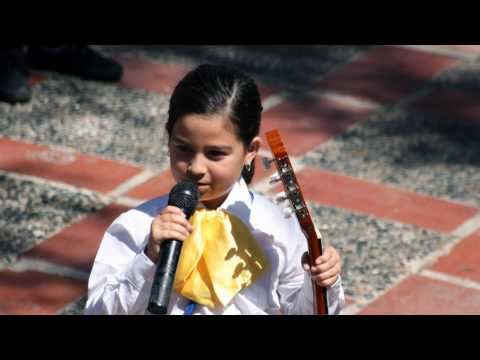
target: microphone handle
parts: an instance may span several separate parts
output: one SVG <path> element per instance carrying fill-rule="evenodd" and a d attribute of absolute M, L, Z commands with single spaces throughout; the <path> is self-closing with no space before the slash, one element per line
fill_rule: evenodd
<path fill-rule="evenodd" d="M 182 241 L 171 239 L 170 240 L 166 240 L 161 244 L 161 248 L 159 262 L 157 266 L 149 302 L 148 309 L 152 314 L 162 315 L 167 313 L 168 306 L 178 263 L 182 245 Z"/>

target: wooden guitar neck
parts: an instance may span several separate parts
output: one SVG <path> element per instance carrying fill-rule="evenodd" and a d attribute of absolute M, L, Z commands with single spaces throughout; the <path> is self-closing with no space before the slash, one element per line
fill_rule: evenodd
<path fill-rule="evenodd" d="M 305 233 L 308 243 L 310 266 L 312 266 L 315 259 L 322 255 L 323 251 L 321 241 L 321 237 L 317 236 L 317 231 L 304 198 L 285 147 L 277 130 L 272 130 L 266 133 L 266 138 L 274 158 L 279 178 L 282 183 L 285 194 L 289 201 L 304 233 Z M 316 314 L 323 315 L 328 314 L 328 309 L 326 293 L 326 288 L 317 286 L 313 281 L 312 286 L 314 290 L 314 305 Z"/>

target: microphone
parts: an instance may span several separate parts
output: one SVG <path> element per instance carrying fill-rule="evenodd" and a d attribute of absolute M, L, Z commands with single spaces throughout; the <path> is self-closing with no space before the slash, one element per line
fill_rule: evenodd
<path fill-rule="evenodd" d="M 161 243 L 159 260 L 156 271 L 151 291 L 148 309 L 151 313 L 159 315 L 167 313 L 168 306 L 182 245 L 182 241 L 174 239 L 166 239 Z M 169 193 L 168 205 L 176 206 L 184 212 L 188 219 L 196 209 L 199 197 L 198 187 L 194 181 L 183 181 L 175 185 Z"/>

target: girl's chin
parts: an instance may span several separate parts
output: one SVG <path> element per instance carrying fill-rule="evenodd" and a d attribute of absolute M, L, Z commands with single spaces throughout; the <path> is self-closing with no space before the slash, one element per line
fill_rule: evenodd
<path fill-rule="evenodd" d="M 201 195 L 200 200 L 199 207 L 204 207 L 208 209 L 215 209 L 223 203 L 227 196 L 228 195 L 223 195 L 219 197 L 218 196 L 216 197 L 208 196 L 208 194 L 204 194 L 206 195 Z"/>

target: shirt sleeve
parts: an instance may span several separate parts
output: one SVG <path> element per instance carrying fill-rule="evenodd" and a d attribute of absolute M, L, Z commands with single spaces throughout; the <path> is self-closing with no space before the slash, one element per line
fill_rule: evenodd
<path fill-rule="evenodd" d="M 307 241 L 300 227 L 296 221 L 291 221 L 288 232 L 287 243 L 283 250 L 284 260 L 283 268 L 280 274 L 277 291 L 280 299 L 281 313 L 303 315 L 314 314 L 313 301 L 313 289 L 310 275 L 304 271 L 301 265 L 301 258 L 304 252 L 308 251 L 308 246 Z M 327 288 L 327 294 L 328 314 L 333 315 L 341 314 L 342 309 L 345 303 L 344 293 L 340 276 L 339 276 L 336 282 Z"/>
<path fill-rule="evenodd" d="M 154 263 L 144 254 L 143 249 L 139 244 L 143 244 L 143 239 L 136 239 L 129 230 L 127 217 L 123 214 L 107 230 L 103 238 L 92 269 L 88 284 L 88 297 L 84 313 L 88 315 L 101 314 L 145 314 L 150 291 L 153 281 L 155 269 Z"/>

